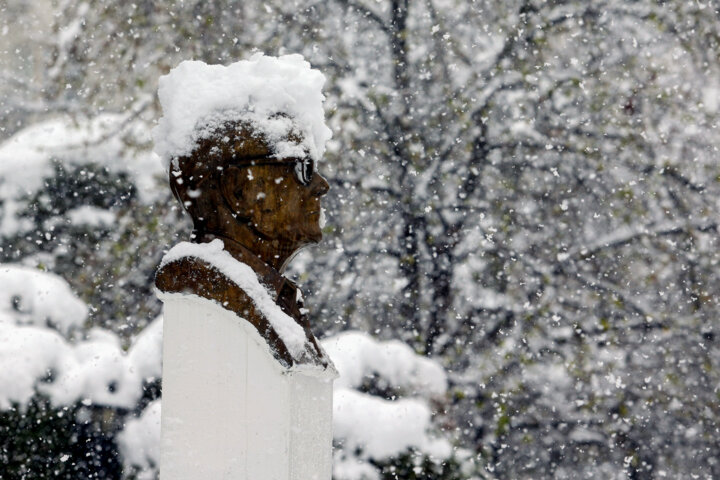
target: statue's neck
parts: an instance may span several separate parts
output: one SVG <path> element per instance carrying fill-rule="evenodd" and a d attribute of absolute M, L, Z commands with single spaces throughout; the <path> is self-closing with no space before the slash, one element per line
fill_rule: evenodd
<path fill-rule="evenodd" d="M 287 265 L 298 250 L 293 245 L 273 240 L 266 240 L 249 231 L 250 229 L 246 228 L 246 232 L 242 234 L 239 232 L 233 232 L 233 238 L 219 233 L 213 233 L 207 232 L 193 235 L 193 241 L 197 243 L 205 243 L 217 238 L 224 242 L 225 248 L 233 257 L 246 263 L 244 257 L 248 256 L 244 253 L 248 251 L 257 257 L 263 262 L 281 274 L 283 273 Z"/>

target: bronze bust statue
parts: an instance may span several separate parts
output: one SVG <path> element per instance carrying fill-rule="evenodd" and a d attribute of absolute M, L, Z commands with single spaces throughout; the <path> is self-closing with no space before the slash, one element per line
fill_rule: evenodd
<path fill-rule="evenodd" d="M 297 364 L 310 364 L 326 367 L 329 363 L 311 332 L 307 316 L 296 285 L 282 275 L 287 264 L 298 250 L 321 240 L 321 198 L 330 189 L 327 181 L 316 171 L 314 161 L 308 156 L 300 158 L 277 158 L 271 144 L 247 122 L 226 122 L 198 142 L 191 154 L 172 159 L 169 177 L 172 192 L 192 218 L 194 228 L 190 240 L 195 243 L 207 243 L 217 239 L 223 242 L 224 249 L 236 260 L 250 267 L 281 309 L 304 329 L 307 347 L 301 358 L 294 358 L 272 325 L 257 307 L 251 296 L 211 264 L 190 256 L 174 260 L 162 266 L 155 277 L 158 290 L 171 293 L 190 293 L 216 302 L 251 323 L 270 346 L 276 359 L 287 368 Z M 300 135 L 292 130 L 285 140 L 300 143 Z"/>

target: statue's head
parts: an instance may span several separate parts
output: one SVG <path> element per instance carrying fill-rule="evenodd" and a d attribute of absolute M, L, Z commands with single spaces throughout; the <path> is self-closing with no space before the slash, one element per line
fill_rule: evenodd
<path fill-rule="evenodd" d="M 238 240 L 237 236 L 255 235 L 259 239 L 287 250 L 296 250 L 307 244 L 316 243 L 322 238 L 320 221 L 321 213 L 320 199 L 329 189 L 328 183 L 316 170 L 314 160 L 307 154 L 281 158 L 268 141 L 247 122 L 235 121 L 221 124 L 203 137 L 190 154 L 172 159 L 169 173 L 170 185 L 175 196 L 192 218 L 196 235 L 212 234 Z M 301 135 L 292 130 L 283 139 L 285 144 L 302 145 Z"/>
<path fill-rule="evenodd" d="M 325 123 L 322 88 L 325 78 L 299 55 L 269 56 L 258 53 L 247 59 L 227 65 L 210 65 L 197 61 L 183 61 L 159 80 L 158 95 L 164 113 L 153 130 L 156 152 L 169 170 L 170 185 L 174 194 L 192 218 L 197 241 L 207 241 L 210 236 L 220 236 L 245 246 L 271 266 L 282 267 L 297 249 L 321 239 L 320 220 L 321 216 L 320 199 L 328 190 L 328 184 L 315 170 L 315 162 L 321 159 L 332 133 Z"/>

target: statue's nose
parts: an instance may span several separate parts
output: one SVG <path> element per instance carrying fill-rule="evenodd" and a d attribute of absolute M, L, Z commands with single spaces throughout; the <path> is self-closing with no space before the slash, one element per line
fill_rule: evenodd
<path fill-rule="evenodd" d="M 324 195 L 328 192 L 330 187 L 327 181 L 323 176 L 316 172 L 311 182 L 312 194 L 319 197 Z"/>

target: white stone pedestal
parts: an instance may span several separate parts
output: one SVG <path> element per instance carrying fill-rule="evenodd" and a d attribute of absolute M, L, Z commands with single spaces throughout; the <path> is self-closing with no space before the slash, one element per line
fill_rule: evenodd
<path fill-rule="evenodd" d="M 265 341 L 251 324 L 208 300 L 193 295 L 158 293 L 164 304 L 163 372 L 161 464 L 161 480 L 331 480 L 332 420 L 332 383 L 335 373 L 311 368 L 287 371 L 272 355 Z"/>

